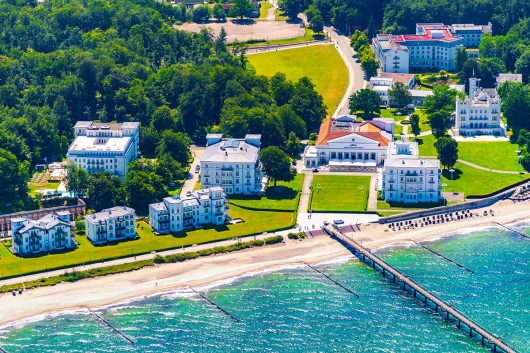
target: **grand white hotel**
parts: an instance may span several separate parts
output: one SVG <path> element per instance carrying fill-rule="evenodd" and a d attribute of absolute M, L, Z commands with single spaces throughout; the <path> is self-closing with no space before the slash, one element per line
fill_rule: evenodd
<path fill-rule="evenodd" d="M 128 164 L 139 156 L 139 122 L 111 123 L 104 123 L 89 121 L 78 121 L 74 127 L 76 137 L 70 146 L 67 155 L 67 159 L 68 163 L 72 163 L 90 173 L 105 171 L 124 179 L 128 170 Z"/>

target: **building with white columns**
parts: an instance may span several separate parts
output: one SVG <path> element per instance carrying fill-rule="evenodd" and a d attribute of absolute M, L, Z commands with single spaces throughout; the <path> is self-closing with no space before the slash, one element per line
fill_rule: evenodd
<path fill-rule="evenodd" d="M 85 216 L 85 228 L 88 239 L 95 244 L 102 244 L 136 238 L 136 219 L 135 210 L 131 208 L 123 206 L 117 206 L 112 208 L 102 210 L 102 211 Z"/>
<path fill-rule="evenodd" d="M 495 89 L 484 89 L 479 87 L 479 80 L 473 77 L 469 79 L 469 90 L 468 95 L 463 99 L 456 97 L 454 133 L 458 135 L 465 136 L 485 135 L 506 136 L 506 130 L 501 118 L 501 99 L 498 95 Z"/>
<path fill-rule="evenodd" d="M 418 156 L 418 146 L 416 142 L 400 142 L 393 142 L 389 147 L 388 156 L 384 163 L 383 174 L 383 187 L 382 185 L 383 198 L 388 202 L 411 203 L 434 203 L 438 202 L 442 199 L 441 190 L 441 174 L 440 163 L 438 159 L 429 159 Z"/>
<path fill-rule="evenodd" d="M 75 248 L 76 244 L 72 232 L 72 227 L 70 223 L 70 212 L 66 211 L 62 211 L 54 214 L 50 214 L 36 220 L 25 218 L 15 218 L 11 219 L 11 228 L 13 244 L 13 252 L 21 256 L 34 254 Z"/>
<path fill-rule="evenodd" d="M 165 197 L 162 202 L 149 205 L 149 216 L 150 224 L 154 231 L 159 234 L 164 234 L 181 231 L 187 228 L 198 228 L 208 224 L 215 225 L 223 225 L 229 218 L 227 212 L 226 200 L 224 192 L 221 187 L 213 187 L 208 189 L 204 189 L 192 192 L 190 196 L 184 198 L 176 197 Z"/>
<path fill-rule="evenodd" d="M 74 127 L 76 137 L 70 146 L 67 155 L 67 159 L 68 163 L 72 163 L 90 173 L 99 172 L 108 172 L 121 178 L 124 179 L 128 170 L 128 164 L 139 157 L 139 122 L 111 123 L 104 123 L 89 121 L 78 121 Z"/>

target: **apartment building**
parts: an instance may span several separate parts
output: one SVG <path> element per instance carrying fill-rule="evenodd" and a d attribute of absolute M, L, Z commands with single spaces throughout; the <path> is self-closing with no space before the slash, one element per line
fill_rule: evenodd
<path fill-rule="evenodd" d="M 256 135 L 250 134 L 241 139 L 229 138 L 223 138 L 223 134 L 209 134 L 206 136 L 207 142 L 207 147 L 200 161 L 201 171 L 200 180 L 202 188 L 223 187 L 225 194 L 244 194 L 246 195 L 264 192 L 267 186 L 267 182 L 261 167 L 259 157 L 261 142 L 261 135 Z"/>
<path fill-rule="evenodd" d="M 129 239 L 134 239 L 137 237 L 136 232 L 136 219 L 135 210 L 131 208 L 123 206 L 116 206 L 116 207 L 105 209 L 99 212 L 88 215 L 85 218 L 85 229 L 87 237 L 94 244 L 100 245 L 111 242 L 116 242 Z"/>
<path fill-rule="evenodd" d="M 190 196 L 184 198 L 176 197 L 165 197 L 162 202 L 149 205 L 149 216 L 150 224 L 155 232 L 159 234 L 164 234 L 181 231 L 187 228 L 198 228 L 208 224 L 217 225 L 223 225 L 229 218 L 227 212 L 226 199 L 224 191 L 221 187 L 213 187 L 192 192 Z"/>
<path fill-rule="evenodd" d="M 68 163 L 72 163 L 84 169 L 89 173 L 100 172 L 108 172 L 121 178 L 124 179 L 128 170 L 128 164 L 139 157 L 139 122 L 111 123 L 104 123 L 89 121 L 79 121 L 74 125 L 75 138 L 69 148 L 67 155 L 67 159 Z"/>

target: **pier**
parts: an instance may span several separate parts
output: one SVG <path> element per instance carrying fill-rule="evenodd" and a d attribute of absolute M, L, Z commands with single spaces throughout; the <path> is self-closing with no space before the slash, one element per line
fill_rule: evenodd
<path fill-rule="evenodd" d="M 305 263 L 306 265 L 329 280 L 336 285 L 344 290 L 357 298 L 359 298 L 359 295 L 354 292 L 350 289 L 338 282 L 320 270 L 311 265 L 307 263 Z"/>
<path fill-rule="evenodd" d="M 408 293 L 412 292 L 413 296 L 421 300 L 427 305 L 434 305 L 434 310 L 442 316 L 447 321 L 453 321 L 460 330 L 466 327 L 470 338 L 475 334 L 479 336 L 481 344 L 486 347 L 490 347 L 495 352 L 516 353 L 516 351 L 502 341 L 502 339 L 495 336 L 450 305 L 446 303 L 442 300 L 392 266 L 381 259 L 359 243 L 331 226 L 327 226 L 324 228 L 327 233 L 352 250 L 359 258 L 362 262 L 376 270 L 380 269 L 383 276 L 390 279 Z"/>
<path fill-rule="evenodd" d="M 470 273 L 475 274 L 475 272 L 474 271 L 455 261 L 449 258 L 442 254 L 441 254 L 430 248 L 413 240 L 410 240 L 414 243 L 419 247 L 420 247 L 443 259 L 457 266 L 458 267 L 463 269 Z"/>
<path fill-rule="evenodd" d="M 530 236 L 522 232 L 507 226 L 502 224 L 498 222 L 494 222 L 494 223 L 503 228 L 507 230 L 518 234 L 525 238 L 530 239 Z"/>
<path fill-rule="evenodd" d="M 211 305 L 219 310 L 229 317 L 237 323 L 238 323 L 242 322 L 236 317 L 232 314 L 216 303 L 207 296 L 191 287 L 190 288 L 193 292 L 197 294 L 205 300 Z"/>
<path fill-rule="evenodd" d="M 0 348 L 0 353 L 8 353 L 6 350 L 1 347 Z"/>
<path fill-rule="evenodd" d="M 89 308 L 85 308 L 99 320 L 104 323 L 104 324 L 110 328 L 121 337 L 128 342 L 133 345 L 135 345 L 135 342 L 125 334 L 116 328 L 109 322 L 106 320 L 100 315 L 93 311 Z"/>

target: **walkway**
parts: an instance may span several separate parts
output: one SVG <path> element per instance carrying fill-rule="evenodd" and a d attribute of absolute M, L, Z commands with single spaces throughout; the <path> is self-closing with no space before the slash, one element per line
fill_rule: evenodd
<path fill-rule="evenodd" d="M 349 99 L 351 95 L 366 86 L 366 83 L 364 79 L 364 73 L 360 64 L 356 62 L 355 56 L 356 54 L 350 45 L 350 40 L 347 36 L 339 34 L 333 27 L 325 27 L 324 31 L 333 42 L 337 50 L 341 56 L 348 69 L 349 75 L 349 81 L 347 89 L 342 99 L 334 113 L 333 117 L 340 115 L 350 114 L 349 105 Z"/>
<path fill-rule="evenodd" d="M 186 193 L 194 190 L 195 185 L 199 180 L 199 173 L 195 173 L 195 169 L 197 165 L 200 165 L 200 160 L 206 148 L 202 147 L 191 146 L 191 152 L 194 159 L 190 167 L 188 177 L 185 181 L 180 195 L 182 197 L 186 196 Z"/>
<path fill-rule="evenodd" d="M 277 0 L 269 0 L 269 2 L 272 6 L 272 7 L 268 9 L 268 13 L 267 20 L 272 21 L 274 21 L 277 8 L 278 8 Z"/>
<path fill-rule="evenodd" d="M 530 174 L 529 172 L 509 171 L 492 169 L 492 168 L 483 167 L 473 163 L 464 160 L 458 159 L 457 161 L 461 163 L 480 170 L 496 173 L 503 174 Z"/>
<path fill-rule="evenodd" d="M 245 54 L 248 55 L 262 54 L 263 53 L 278 51 L 293 49 L 301 48 L 310 46 L 321 45 L 328 45 L 331 43 L 326 40 L 312 40 L 314 41 L 300 42 L 301 43 L 287 44 L 267 45 L 255 47 L 251 47 L 246 50 Z"/>
<path fill-rule="evenodd" d="M 310 185 L 311 185 L 313 178 L 313 172 L 308 171 L 304 173 L 305 175 L 304 181 L 301 192 L 298 209 L 298 214 L 304 213 L 308 213 L 309 201 L 311 193 Z"/>

